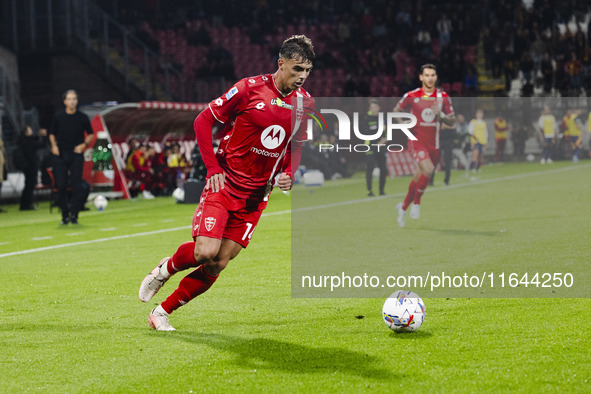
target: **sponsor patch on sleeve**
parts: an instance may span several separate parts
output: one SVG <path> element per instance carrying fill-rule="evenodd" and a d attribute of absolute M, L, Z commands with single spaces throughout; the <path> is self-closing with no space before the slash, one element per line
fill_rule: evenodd
<path fill-rule="evenodd" d="M 238 93 L 238 90 L 236 86 L 233 86 L 226 94 L 226 99 L 229 100 L 237 93 Z"/>

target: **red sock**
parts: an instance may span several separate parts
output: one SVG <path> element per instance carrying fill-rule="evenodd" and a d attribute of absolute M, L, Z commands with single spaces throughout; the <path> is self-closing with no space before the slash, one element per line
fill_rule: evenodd
<path fill-rule="evenodd" d="M 417 182 L 417 186 L 415 194 L 413 203 L 417 205 L 419 205 L 422 196 L 429 183 L 430 179 L 430 178 L 422 174 L 421 174 Z"/>
<path fill-rule="evenodd" d="M 402 208 L 405 211 L 413 200 L 415 195 L 417 183 L 412 179 L 409 185 L 408 192 L 405 199 Z"/>
<path fill-rule="evenodd" d="M 203 265 L 202 265 L 181 280 L 178 287 L 161 305 L 164 310 L 169 314 L 196 297 L 209 289 L 219 276 L 212 276 L 205 270 Z"/>
<path fill-rule="evenodd" d="M 194 267 L 198 266 L 198 264 L 194 257 L 195 241 L 182 243 L 177 250 L 169 260 L 167 264 L 167 271 L 171 274 Z"/>

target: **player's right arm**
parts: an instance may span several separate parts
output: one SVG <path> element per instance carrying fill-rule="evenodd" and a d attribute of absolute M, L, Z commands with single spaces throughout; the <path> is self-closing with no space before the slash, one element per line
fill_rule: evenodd
<path fill-rule="evenodd" d="M 476 136 L 475 135 L 475 119 L 474 119 L 472 120 L 471 120 L 468 126 L 468 134 L 469 134 L 471 138 L 470 140 L 472 147 L 475 143 L 479 142 Z"/>
<path fill-rule="evenodd" d="M 404 94 L 404 95 L 396 105 L 393 110 L 394 113 L 399 112 L 397 113 L 404 112 L 408 112 L 409 108 L 411 104 L 408 92 Z M 410 122 L 408 121 L 410 120 L 406 119 L 395 118 L 395 120 L 399 123 L 405 123 Z"/>
<path fill-rule="evenodd" d="M 49 134 L 49 139 L 51 147 L 51 153 L 56 156 L 59 156 L 59 148 L 56 141 L 55 136 L 54 134 Z"/>
<path fill-rule="evenodd" d="M 59 153 L 59 149 L 55 135 L 56 127 L 56 121 L 55 117 L 56 115 L 55 114 L 49 131 L 49 140 L 51 147 L 50 149 L 52 154 L 56 156 L 59 156 L 60 152 Z"/>
<path fill-rule="evenodd" d="M 208 108 L 201 112 L 194 122 L 194 129 L 201 154 L 207 169 L 206 184 L 206 189 L 215 192 L 219 191 L 224 188 L 225 180 L 225 174 L 215 156 L 213 145 L 212 129 L 216 122 L 225 123 L 239 113 L 247 98 L 247 94 L 248 90 L 245 81 L 241 80 L 223 95 L 214 100 L 209 104 Z"/>
<path fill-rule="evenodd" d="M 225 180 L 225 176 L 221 167 L 216 159 L 213 144 L 212 130 L 216 121 L 209 107 L 208 107 L 198 115 L 194 122 L 194 130 L 201 155 L 207 169 L 206 182 L 206 189 L 208 190 L 212 187 L 212 192 L 217 192 L 223 188 Z"/>

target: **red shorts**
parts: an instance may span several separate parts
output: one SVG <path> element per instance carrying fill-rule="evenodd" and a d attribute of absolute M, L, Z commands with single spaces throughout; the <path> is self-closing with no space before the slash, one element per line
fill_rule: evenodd
<path fill-rule="evenodd" d="M 231 195 L 224 189 L 218 192 L 214 193 L 204 189 L 201 196 L 200 202 L 194 214 L 192 224 L 192 235 L 194 239 L 198 236 L 202 236 L 219 239 L 226 238 L 236 242 L 246 248 L 263 211 L 267 205 L 267 201 L 257 202 L 251 203 L 246 200 L 237 198 Z"/>
<path fill-rule="evenodd" d="M 437 161 L 439 157 L 439 149 L 431 146 L 425 146 L 421 144 L 417 143 L 413 141 L 409 141 L 408 146 L 411 154 L 413 158 L 418 163 L 430 157 L 431 162 L 436 166 L 437 165 Z"/>

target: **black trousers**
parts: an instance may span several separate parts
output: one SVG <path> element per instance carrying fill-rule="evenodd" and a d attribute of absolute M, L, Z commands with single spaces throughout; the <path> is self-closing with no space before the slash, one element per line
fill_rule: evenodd
<path fill-rule="evenodd" d="M 24 188 L 21 195 L 20 204 L 20 209 L 27 209 L 33 207 L 33 199 L 35 187 L 37 183 L 38 170 L 36 164 L 29 164 L 23 172 L 25 177 L 24 182 Z"/>
<path fill-rule="evenodd" d="M 380 169 L 379 182 L 379 187 L 380 193 L 384 193 L 387 172 L 386 163 L 386 155 L 383 153 L 377 153 L 373 152 L 375 153 L 366 156 L 366 179 L 367 187 L 368 191 L 372 191 L 373 170 L 376 166 Z"/>
<path fill-rule="evenodd" d="M 62 212 L 62 217 L 67 219 L 70 213 L 73 217 L 77 217 L 82 204 L 81 200 L 82 192 L 81 185 L 84 160 L 83 155 L 72 152 L 60 152 L 60 156 L 53 156 L 53 169 L 56 187 L 58 192 L 58 205 Z M 68 192 L 68 187 L 71 187 L 71 193 Z"/>
<path fill-rule="evenodd" d="M 444 181 L 447 185 L 450 179 L 452 163 L 453 152 L 454 142 L 453 140 L 441 140 L 441 153 L 443 156 L 445 171 L 445 177 Z M 437 163 L 434 163 L 435 167 L 437 166 Z"/>

